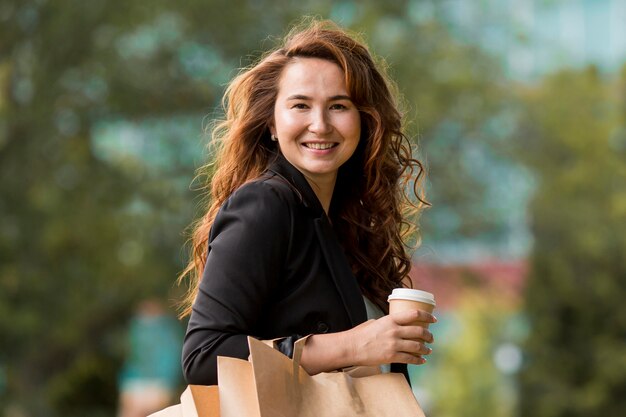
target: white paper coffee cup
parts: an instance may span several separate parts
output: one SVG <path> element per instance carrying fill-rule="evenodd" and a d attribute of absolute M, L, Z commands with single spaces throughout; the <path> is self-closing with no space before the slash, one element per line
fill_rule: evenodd
<path fill-rule="evenodd" d="M 395 288 L 388 297 L 390 314 L 397 312 L 409 310 L 422 310 L 432 314 L 436 306 L 435 299 L 433 294 L 425 291 L 405 288 Z M 417 321 L 411 324 L 428 328 L 430 323 L 419 321 Z"/>

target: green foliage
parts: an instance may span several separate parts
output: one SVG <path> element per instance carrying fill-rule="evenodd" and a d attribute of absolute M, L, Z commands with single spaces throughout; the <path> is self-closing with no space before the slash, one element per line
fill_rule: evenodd
<path fill-rule="evenodd" d="M 115 50 L 114 34 L 132 31 L 134 25 L 148 24 L 159 14 L 142 9 L 131 15 L 110 2 L 5 2 L 2 6 L 7 25 L 2 24 L 0 70 L 3 94 L 0 98 L 0 314 L 0 367 L 6 370 L 6 391 L 0 394 L 0 409 L 11 403 L 38 415 L 84 415 L 111 414 L 116 402 L 115 374 L 122 360 L 124 327 L 137 300 L 151 296 L 174 298 L 173 281 L 182 265 L 178 256 L 183 242 L 181 232 L 192 216 L 187 187 L 172 190 L 172 180 L 166 176 L 177 172 L 178 166 L 157 174 L 142 162 L 123 170 L 101 159 L 93 149 L 92 130 L 94 121 L 122 113 L 129 117 L 178 112 L 193 108 L 196 112 L 211 98 L 202 82 L 187 78 L 175 82 L 155 57 L 145 60 L 126 58 Z M 143 65 L 160 69 L 149 71 L 154 77 L 149 87 L 141 83 L 148 77 L 133 77 L 133 70 L 141 70 Z M 159 85 L 176 87 L 177 95 L 160 89 Z"/>
<path fill-rule="evenodd" d="M 514 97 L 505 89 L 503 76 L 498 65 L 477 47 L 459 44 L 441 27 L 433 22 L 413 27 L 407 21 L 389 20 L 378 30 L 391 32 L 380 37 L 378 50 L 386 51 L 392 73 L 408 103 L 406 111 L 412 137 L 419 138 L 420 154 L 427 164 L 430 184 L 427 196 L 434 208 L 431 219 L 427 213 L 423 223 L 423 232 L 431 242 L 477 237 L 482 234 L 502 230 L 502 217 L 485 211 L 485 194 L 492 180 L 484 170 L 489 165 L 480 160 L 471 160 L 469 156 L 484 157 L 489 147 L 492 153 L 503 132 L 489 131 L 488 124 L 514 104 Z"/>
<path fill-rule="evenodd" d="M 624 253 L 626 246 L 626 151 L 624 136 L 625 109 L 624 80 L 604 79 L 592 68 L 581 72 L 563 72 L 550 77 L 536 90 L 527 92 L 528 109 L 519 140 L 523 147 L 520 154 L 540 176 L 540 185 L 532 205 L 533 230 L 535 245 L 532 257 L 532 270 L 527 292 L 527 310 L 532 326 L 532 334 L 527 345 L 528 363 L 522 379 L 522 416 L 619 416 L 626 410 L 626 343 L 626 309 L 622 300 L 626 287 L 626 264 Z"/>
<path fill-rule="evenodd" d="M 426 392 L 426 415 L 465 417 L 481 416 L 486 417 L 506 417 L 515 415 L 517 403 L 517 389 L 512 373 L 516 371 L 516 363 L 509 363 L 510 369 L 499 369 L 494 359 L 499 349 L 508 348 L 518 352 L 517 346 L 526 335 L 524 321 L 519 317 L 516 304 L 492 290 L 482 287 L 478 289 L 459 291 L 459 304 L 454 311 L 437 314 L 440 321 L 431 327 L 436 339 L 433 354 L 429 356 L 427 364 L 413 369 L 415 390 Z"/>

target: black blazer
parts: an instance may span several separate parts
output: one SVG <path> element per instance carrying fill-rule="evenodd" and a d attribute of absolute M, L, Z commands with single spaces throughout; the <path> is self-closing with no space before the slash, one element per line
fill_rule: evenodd
<path fill-rule="evenodd" d="M 290 341 L 302 335 L 344 331 L 367 320 L 365 305 L 359 287 L 331 225 L 319 201 L 303 175 L 281 156 L 279 156 L 262 177 L 241 187 L 230 196 L 218 212 L 210 232 L 207 262 L 190 318 L 183 346 L 183 369 L 185 378 L 189 384 L 213 385 L 217 383 L 217 355 L 247 359 L 249 352 L 247 342 L 248 335 L 261 339 L 272 339 L 291 336 Z"/>

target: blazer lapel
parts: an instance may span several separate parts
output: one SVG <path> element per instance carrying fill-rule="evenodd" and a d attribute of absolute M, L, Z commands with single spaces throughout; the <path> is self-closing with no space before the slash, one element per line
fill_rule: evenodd
<path fill-rule="evenodd" d="M 278 155 L 276 159 L 271 165 L 269 169 L 291 183 L 299 194 L 303 204 L 309 209 L 313 217 L 316 233 L 330 272 L 352 325 L 355 326 L 367 320 L 367 315 L 363 298 L 356 279 L 353 274 L 347 258 L 327 217 L 317 197 L 304 176 L 281 155 Z"/>
<path fill-rule="evenodd" d="M 367 314 L 362 294 L 343 250 L 337 239 L 335 233 L 326 216 L 324 216 L 314 220 L 316 232 L 318 236 L 323 253 L 328 265 L 336 286 L 342 299 L 348 315 L 353 326 L 355 326 L 367 320 Z"/>
<path fill-rule="evenodd" d="M 299 196 L 304 206 L 308 208 L 312 213 L 314 217 L 318 217 L 325 216 L 325 212 L 313 190 L 306 179 L 303 174 L 292 165 L 281 155 L 277 155 L 276 159 L 270 165 L 269 170 L 286 180 L 291 184 Z"/>

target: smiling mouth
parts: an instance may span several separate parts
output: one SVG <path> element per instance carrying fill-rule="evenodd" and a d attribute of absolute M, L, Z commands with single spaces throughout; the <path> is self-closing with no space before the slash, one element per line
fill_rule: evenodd
<path fill-rule="evenodd" d="M 337 143 L 304 143 L 303 145 L 308 148 L 318 150 L 324 150 L 332 148 L 338 145 Z"/>

